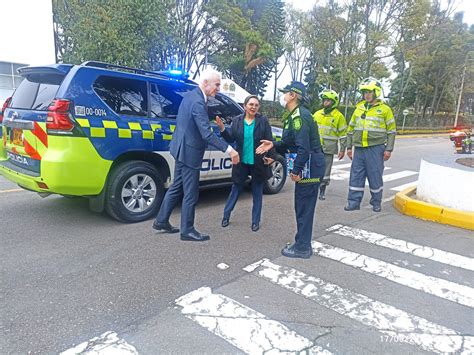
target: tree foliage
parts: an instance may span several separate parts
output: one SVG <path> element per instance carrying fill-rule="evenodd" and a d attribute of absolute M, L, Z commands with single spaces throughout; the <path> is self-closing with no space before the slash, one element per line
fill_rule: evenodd
<path fill-rule="evenodd" d="M 275 61 L 283 54 L 282 46 L 284 34 L 284 21 L 283 4 L 281 0 L 215 0 L 210 2 L 208 9 L 215 22 L 214 26 L 217 31 L 217 37 L 214 42 L 217 50 L 212 56 L 212 62 L 240 85 L 252 93 L 263 95 L 266 84 L 271 74 Z"/>
<path fill-rule="evenodd" d="M 345 112 L 359 100 L 358 85 L 364 77 L 373 76 L 384 81 L 385 92 L 398 120 L 404 108 L 409 108 L 412 112 L 410 124 L 435 125 L 439 114 L 453 115 L 459 103 L 462 111 L 474 114 L 474 26 L 469 27 L 463 22 L 463 13 L 454 13 L 459 0 L 331 0 L 316 3 L 310 11 L 298 10 L 279 0 L 53 0 L 53 12 L 57 60 L 72 63 L 94 60 L 149 69 L 181 68 L 198 74 L 207 61 L 250 92 L 263 96 L 271 75 L 276 87 L 287 83 L 279 83 L 284 68 L 290 72 L 292 80 L 305 81 L 312 96 L 311 109 L 319 107 L 318 94 L 323 88 L 330 88 L 339 92 Z"/>
<path fill-rule="evenodd" d="M 57 55 L 58 62 L 78 63 L 88 60 L 94 60 L 123 65 L 149 69 L 153 67 L 155 62 L 155 54 L 167 47 L 167 38 L 165 34 L 170 32 L 167 16 L 172 2 L 168 0 L 159 1 L 123 0 L 118 1 L 110 0 L 53 0 L 53 14 Z"/>

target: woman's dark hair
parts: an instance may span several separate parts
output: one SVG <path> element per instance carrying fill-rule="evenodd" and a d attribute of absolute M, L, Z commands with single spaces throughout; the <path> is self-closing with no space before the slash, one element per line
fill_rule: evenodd
<path fill-rule="evenodd" d="M 255 98 L 260 104 L 260 101 L 258 97 L 259 96 L 254 95 L 250 95 L 246 97 L 244 101 L 244 106 L 246 106 L 250 99 Z"/>

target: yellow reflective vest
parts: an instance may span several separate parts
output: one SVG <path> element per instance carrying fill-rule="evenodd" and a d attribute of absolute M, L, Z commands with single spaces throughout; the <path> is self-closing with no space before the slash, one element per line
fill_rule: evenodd
<path fill-rule="evenodd" d="M 373 105 L 369 106 L 364 99 L 356 105 L 356 108 L 351 118 L 347 132 L 347 146 L 350 150 L 352 146 L 361 147 L 367 147 L 382 144 L 386 145 L 386 151 L 393 151 L 396 132 L 396 125 L 393 113 L 389 106 L 380 101 L 376 101 Z"/>
<path fill-rule="evenodd" d="M 323 109 L 317 111 L 313 114 L 313 118 L 316 122 L 318 126 L 321 143 L 325 154 L 337 154 L 340 150 L 344 152 L 346 148 L 346 140 L 347 124 L 344 115 L 336 108 L 328 113 Z"/>

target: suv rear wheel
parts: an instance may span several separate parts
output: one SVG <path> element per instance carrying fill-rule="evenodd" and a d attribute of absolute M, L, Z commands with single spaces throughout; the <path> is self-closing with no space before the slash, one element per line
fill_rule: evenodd
<path fill-rule="evenodd" d="M 108 214 L 112 217 L 122 222 L 139 222 L 150 218 L 156 215 L 163 199 L 165 190 L 164 189 L 163 181 L 158 171 L 152 164 L 142 161 L 128 161 L 116 166 L 109 177 L 107 188 L 106 203 L 105 207 Z"/>
<path fill-rule="evenodd" d="M 281 156 L 277 154 L 275 161 L 271 164 L 272 177 L 264 183 L 264 194 L 277 194 L 283 187 L 286 181 L 285 159 Z"/>

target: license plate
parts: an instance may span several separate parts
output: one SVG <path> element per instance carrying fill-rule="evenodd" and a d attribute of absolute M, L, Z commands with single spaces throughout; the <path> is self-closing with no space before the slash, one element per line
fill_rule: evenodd
<path fill-rule="evenodd" d="M 12 131 L 11 140 L 12 144 L 19 146 L 23 146 L 23 130 L 21 129 L 14 128 Z"/>

